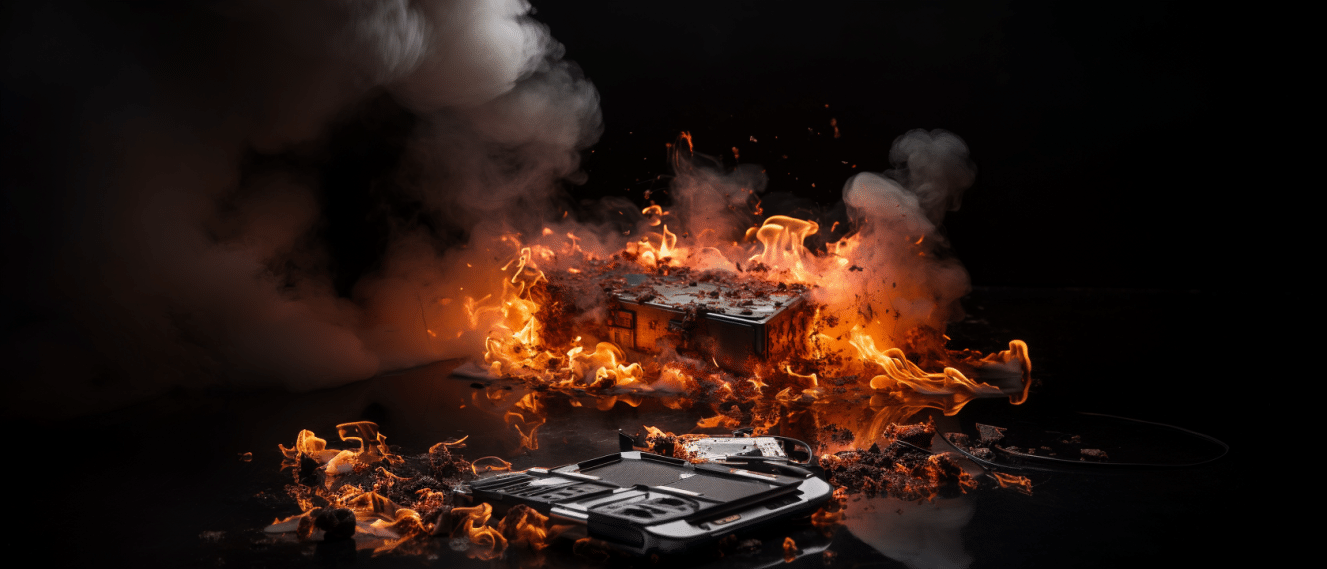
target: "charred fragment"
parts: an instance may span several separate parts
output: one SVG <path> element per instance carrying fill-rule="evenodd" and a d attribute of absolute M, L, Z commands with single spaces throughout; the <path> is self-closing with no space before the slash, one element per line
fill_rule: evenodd
<path fill-rule="evenodd" d="M 1106 452 L 1098 449 L 1081 449 L 1080 452 L 1081 456 L 1080 460 L 1089 461 L 1094 461 L 1103 462 L 1108 460 L 1108 456 Z"/>
<path fill-rule="evenodd" d="M 822 462 L 832 484 L 844 488 L 848 494 L 862 493 L 869 497 L 881 494 L 905 500 L 916 500 L 961 493 L 975 486 L 975 481 L 963 470 L 954 457 L 947 453 L 936 454 L 929 451 L 930 439 L 935 433 L 933 423 L 910 425 L 889 425 L 887 431 L 906 436 L 912 441 L 923 442 L 925 446 L 914 444 L 897 439 L 882 448 L 874 444 L 865 451 L 847 451 L 826 457 Z"/>
<path fill-rule="evenodd" d="M 299 463 L 295 475 L 295 479 L 298 484 L 308 486 L 312 486 L 318 484 L 320 480 L 320 475 L 322 471 L 321 466 L 316 460 L 307 455 L 301 454 L 299 458 Z"/>
<path fill-rule="evenodd" d="M 1004 438 L 1004 428 L 981 424 L 976 424 L 979 434 L 981 444 L 992 444 L 998 442 Z"/>
<path fill-rule="evenodd" d="M 820 429 L 820 435 L 818 443 L 819 450 L 824 450 L 831 447 L 843 447 L 851 444 L 854 438 L 853 432 L 847 428 L 834 424 L 830 424 Z"/>
<path fill-rule="evenodd" d="M 908 425 L 889 425 L 884 432 L 886 436 L 895 440 L 904 442 L 923 449 L 930 449 L 935 430 L 933 421 Z"/>

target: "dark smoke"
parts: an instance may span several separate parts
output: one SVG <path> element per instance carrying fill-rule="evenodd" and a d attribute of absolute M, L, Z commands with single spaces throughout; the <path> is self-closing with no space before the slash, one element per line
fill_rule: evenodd
<path fill-rule="evenodd" d="M 11 415 L 64 415 L 115 406 L 178 386 L 275 387 L 302 390 L 336 385 L 437 358 L 449 349 L 419 343 L 420 285 L 442 274 L 444 253 L 477 234 L 527 226 L 557 201 L 561 184 L 578 171 L 579 151 L 598 138 L 598 97 L 522 0 L 253 2 L 41 3 L 5 6 L 4 75 L 5 268 L 3 327 Z M 346 249 L 367 251 L 360 263 L 347 262 Z M 358 140 L 366 132 L 382 144 Z"/>

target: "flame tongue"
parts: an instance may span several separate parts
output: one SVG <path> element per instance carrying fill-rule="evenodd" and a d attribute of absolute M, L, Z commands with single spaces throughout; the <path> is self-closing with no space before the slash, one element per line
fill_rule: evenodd
<path fill-rule="evenodd" d="M 810 282 L 815 275 L 808 268 L 809 257 L 803 244 L 807 237 L 819 231 L 819 225 L 814 222 L 783 216 L 770 216 L 756 232 L 756 237 L 764 247 L 761 254 L 751 257 L 749 261 L 758 261 L 770 267 L 777 267 L 788 271 L 789 275 L 798 282 Z"/>
<path fill-rule="evenodd" d="M 488 523 L 492 515 L 492 507 L 485 502 L 473 507 L 456 508 L 452 510 L 453 519 L 458 520 L 456 526 L 451 533 L 453 537 L 462 536 L 467 538 L 475 546 L 480 558 L 486 560 L 493 559 L 501 555 L 507 546 L 507 540 L 500 531 L 489 526 Z"/>

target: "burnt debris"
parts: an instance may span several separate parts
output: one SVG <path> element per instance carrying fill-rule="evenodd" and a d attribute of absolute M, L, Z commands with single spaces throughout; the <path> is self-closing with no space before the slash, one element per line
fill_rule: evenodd
<path fill-rule="evenodd" d="M 868 497 L 885 495 L 909 501 L 956 495 L 976 486 L 976 482 L 959 464 L 955 455 L 931 452 L 931 442 L 935 433 L 934 424 L 929 422 L 910 425 L 890 425 L 886 430 L 886 436 L 891 440 L 883 448 L 874 443 L 869 449 L 840 452 L 823 458 L 822 465 L 833 485 L 844 488 L 849 494 L 863 493 Z"/>

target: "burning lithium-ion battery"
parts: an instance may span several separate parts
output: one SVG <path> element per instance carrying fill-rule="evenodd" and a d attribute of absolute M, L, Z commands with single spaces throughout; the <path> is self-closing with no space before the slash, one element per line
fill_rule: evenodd
<path fill-rule="evenodd" d="M 726 369 L 737 372 L 749 371 L 756 360 L 777 361 L 797 355 L 807 333 L 813 313 L 801 287 L 776 287 L 772 290 L 756 290 L 711 279 L 693 280 L 684 276 L 654 277 L 638 274 L 625 276 L 627 290 L 612 291 L 613 304 L 605 320 L 608 339 L 629 352 L 654 353 L 669 348 L 693 353 Z"/>

